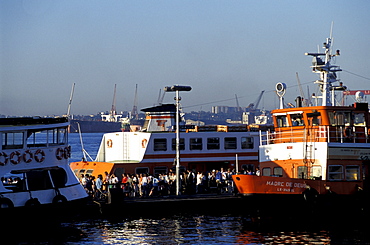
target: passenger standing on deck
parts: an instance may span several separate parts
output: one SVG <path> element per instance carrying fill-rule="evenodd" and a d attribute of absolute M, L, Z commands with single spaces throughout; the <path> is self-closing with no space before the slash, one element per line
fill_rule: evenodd
<path fill-rule="evenodd" d="M 234 189 L 232 177 L 233 173 L 230 169 L 231 168 L 229 168 L 226 173 L 227 188 L 227 192 L 230 194 L 233 193 L 233 187 Z"/>
<path fill-rule="evenodd" d="M 260 171 L 259 167 L 256 167 L 256 171 L 255 174 L 256 176 L 260 176 Z"/>
<path fill-rule="evenodd" d="M 152 179 L 152 186 L 150 191 L 149 196 L 156 196 L 158 195 L 159 179 L 158 180 L 157 176 L 154 176 Z"/>
<path fill-rule="evenodd" d="M 96 199 L 100 199 L 102 194 L 102 184 L 103 184 L 102 180 L 103 178 L 101 174 L 99 174 L 98 177 L 95 182 L 96 189 L 95 196 Z"/>
<path fill-rule="evenodd" d="M 215 175 L 217 190 L 217 194 L 221 194 L 222 184 L 222 173 L 218 170 L 216 170 L 216 174 Z"/>
<path fill-rule="evenodd" d="M 85 174 L 81 174 L 81 177 L 80 181 L 82 186 L 86 189 L 86 186 L 87 180 L 84 175 Z"/>
<path fill-rule="evenodd" d="M 122 178 L 121 183 L 122 183 L 121 187 L 123 188 L 127 182 L 128 180 L 128 174 L 122 174 Z"/>
<path fill-rule="evenodd" d="M 132 197 L 139 196 L 138 179 L 138 175 L 132 175 L 132 186 L 133 184 L 132 188 L 133 186 L 132 191 Z"/>
<path fill-rule="evenodd" d="M 108 186 L 110 178 L 110 176 L 108 172 L 106 171 L 103 173 L 105 174 L 103 182 L 103 186 L 105 191 L 109 190 L 108 189 Z"/>
<path fill-rule="evenodd" d="M 194 192 L 194 185 L 195 177 L 194 173 L 190 170 L 188 168 L 186 178 L 187 178 L 186 181 L 186 189 L 185 189 L 188 195 L 189 194 L 193 194 Z"/>
<path fill-rule="evenodd" d="M 119 183 L 119 181 L 117 177 L 113 174 L 112 174 L 109 181 L 110 188 L 116 188 L 118 183 Z"/>
<path fill-rule="evenodd" d="M 142 179 L 141 186 L 142 184 L 142 195 L 143 197 L 147 197 L 148 195 L 148 178 L 146 174 L 143 174 Z"/>
<path fill-rule="evenodd" d="M 201 193 L 204 191 L 202 190 L 203 188 L 202 189 L 203 181 L 202 183 L 203 179 L 203 174 L 202 172 L 198 172 L 196 178 L 196 193 L 199 194 L 197 193 Z"/>

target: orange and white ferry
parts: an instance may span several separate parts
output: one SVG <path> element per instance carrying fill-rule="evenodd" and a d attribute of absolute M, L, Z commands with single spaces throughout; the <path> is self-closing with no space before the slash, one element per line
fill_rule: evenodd
<path fill-rule="evenodd" d="M 146 120 L 142 130 L 133 132 L 125 132 L 107 133 L 103 136 L 99 150 L 95 161 L 90 161 L 72 162 L 70 165 L 77 176 L 88 173 L 96 176 L 105 172 L 112 173 L 120 177 L 122 173 L 148 173 L 153 174 L 166 173 L 175 168 L 174 164 L 176 156 L 176 134 L 174 129 L 176 112 L 176 106 L 173 104 L 166 104 L 162 105 L 143 109 L 146 114 Z M 221 125 L 195 126 L 186 129 L 187 125 L 180 128 L 179 146 L 181 154 L 181 167 L 183 170 L 188 169 L 199 171 L 210 171 L 214 169 L 226 168 L 237 169 L 248 168 L 253 169 L 258 165 L 258 157 L 259 135 L 258 130 L 246 125 L 238 126 L 225 126 Z"/>
<path fill-rule="evenodd" d="M 337 66 L 331 64 L 332 58 L 339 55 L 339 49 L 335 54 L 331 54 L 331 38 L 327 38 L 324 44 L 325 53 L 305 53 L 313 57 L 312 71 L 319 74 L 320 78 L 315 83 L 319 85 L 320 96 L 312 96 L 316 103 L 321 101 L 321 105 L 311 106 L 307 104 L 301 105 L 304 98 L 297 97 L 297 106 L 293 108 L 284 108 L 283 97 L 286 87 L 284 83 L 277 83 L 276 92 L 280 99 L 280 108 L 272 111 L 274 126 L 274 133 L 260 133 L 259 160 L 260 175 L 234 175 L 233 179 L 240 193 L 244 195 L 265 196 L 269 194 L 277 196 L 288 195 L 300 195 L 306 197 L 316 197 L 327 194 L 339 194 L 335 196 L 348 196 L 360 193 L 364 188 L 365 180 L 363 176 L 367 176 L 370 159 L 370 139 L 369 135 L 370 127 L 369 109 L 368 104 L 363 102 L 363 93 L 359 91 L 356 97 L 357 102 L 349 106 L 338 106 L 335 102 L 341 94 L 348 94 L 342 83 L 335 85 L 339 80 L 336 73 L 342 70 Z"/>

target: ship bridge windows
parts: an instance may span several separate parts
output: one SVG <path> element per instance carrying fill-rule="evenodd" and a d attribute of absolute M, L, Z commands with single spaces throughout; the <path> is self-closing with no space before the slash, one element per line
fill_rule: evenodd
<path fill-rule="evenodd" d="M 252 149 L 254 148 L 254 144 L 253 137 L 241 137 L 241 148 L 244 149 Z"/>
<path fill-rule="evenodd" d="M 289 126 L 288 121 L 287 115 L 277 115 L 276 118 L 277 127 L 287 127 Z"/>
<path fill-rule="evenodd" d="M 210 150 L 219 150 L 220 148 L 220 138 L 218 137 L 214 137 L 210 138 L 207 138 L 207 149 Z"/>
<path fill-rule="evenodd" d="M 329 112 L 329 116 L 330 124 L 333 126 L 350 126 L 351 122 L 351 113 L 349 112 Z"/>
<path fill-rule="evenodd" d="M 203 149 L 202 142 L 202 138 L 190 138 L 190 150 L 201 150 Z"/>
<path fill-rule="evenodd" d="M 224 148 L 227 149 L 237 149 L 237 138 L 235 137 L 225 137 L 224 140 Z"/>
<path fill-rule="evenodd" d="M 365 115 L 364 113 L 354 113 L 353 117 L 354 121 L 354 126 L 366 126 Z"/>
<path fill-rule="evenodd" d="M 179 141 L 179 150 L 185 150 L 185 142 L 184 138 L 180 138 Z M 176 138 L 173 138 L 172 141 L 172 150 L 175 151 L 176 151 Z"/>
<path fill-rule="evenodd" d="M 307 114 L 309 125 L 313 126 L 317 126 L 320 125 L 321 121 L 321 113 L 319 112 L 314 112 L 310 113 L 307 113 Z"/>
<path fill-rule="evenodd" d="M 293 126 L 304 126 L 304 121 L 302 113 L 297 113 L 293 114 L 290 114 L 290 119 L 292 127 Z"/>
<path fill-rule="evenodd" d="M 19 149 L 23 148 L 23 132 L 12 132 L 8 133 L 2 133 L 2 149 Z"/>
<path fill-rule="evenodd" d="M 167 139 L 165 138 L 157 138 L 159 139 L 154 139 L 154 151 L 167 151 Z"/>

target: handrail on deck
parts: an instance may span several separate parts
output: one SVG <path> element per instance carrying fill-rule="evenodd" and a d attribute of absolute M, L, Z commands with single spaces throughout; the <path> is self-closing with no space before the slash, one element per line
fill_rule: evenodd
<path fill-rule="evenodd" d="M 289 128 L 292 130 L 284 130 L 284 128 L 280 131 L 270 132 L 268 131 L 264 132 L 260 131 L 260 145 L 265 145 L 279 143 L 311 142 L 328 142 L 351 143 L 366 143 L 370 142 L 370 138 L 367 127 L 361 127 L 327 126 L 320 126 L 316 127 L 306 127 L 301 130 L 296 129 L 293 127 Z"/>

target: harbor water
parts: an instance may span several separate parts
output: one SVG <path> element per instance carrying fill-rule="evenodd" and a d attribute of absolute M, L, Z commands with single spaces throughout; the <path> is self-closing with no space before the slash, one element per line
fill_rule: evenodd
<path fill-rule="evenodd" d="M 342 223 L 328 221 L 324 225 L 321 221 L 317 223 L 311 221 L 308 225 L 304 219 L 300 224 L 285 222 L 281 218 L 264 221 L 258 220 L 258 217 L 250 217 L 237 213 L 232 206 L 219 207 L 220 213 L 205 214 L 189 212 L 185 214 L 142 217 L 133 218 L 122 215 L 110 217 L 91 215 L 86 215 L 68 220 L 62 220 L 52 234 L 29 236 L 27 241 L 33 243 L 52 243 L 56 242 L 64 244 L 180 244 L 184 243 L 191 244 L 370 244 L 370 239 L 366 232 L 366 224 Z M 84 147 L 94 160 L 98 150 L 103 133 L 83 133 L 82 137 Z M 80 161 L 83 156 L 79 134 L 69 134 L 69 142 L 72 148 L 72 155 L 70 161 Z M 123 205 L 121 213 L 131 213 Z M 350 215 L 347 210 L 343 210 L 343 214 L 337 214 L 341 216 Z M 190 211 L 197 207 L 189 207 Z M 229 214 L 228 210 L 234 211 Z M 153 210 L 154 215 L 157 210 Z"/>

